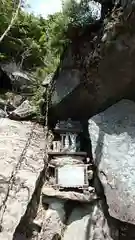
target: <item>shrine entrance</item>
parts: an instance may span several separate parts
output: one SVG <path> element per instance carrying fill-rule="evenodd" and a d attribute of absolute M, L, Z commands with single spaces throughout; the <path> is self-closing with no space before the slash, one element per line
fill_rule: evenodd
<path fill-rule="evenodd" d="M 41 238 L 51 240 L 58 234 L 58 236 L 66 237 L 65 232 L 66 223 L 71 213 L 77 206 L 85 204 L 87 212 L 85 213 L 79 211 L 80 216 L 89 214 L 91 203 L 98 198 L 96 194 L 95 189 L 91 184 L 93 177 L 92 163 L 90 158 L 87 152 L 83 151 L 81 144 L 81 137 L 79 137 L 83 135 L 83 129 L 80 122 L 69 119 L 66 121 L 62 121 L 58 122 L 53 130 L 54 134 L 54 137 L 51 148 L 49 149 L 48 156 L 49 160 L 48 169 L 48 181 L 45 182 L 42 192 L 42 201 L 43 205 L 48 205 L 48 209 L 45 217 L 41 234 Z"/>
<path fill-rule="evenodd" d="M 49 157 L 49 174 L 50 184 L 51 190 L 46 186 L 46 192 L 44 188 L 45 195 L 53 196 L 57 197 L 61 195 L 65 198 L 71 200 L 78 200 L 83 199 L 80 201 L 88 202 L 96 198 L 95 190 L 91 185 L 90 187 L 90 182 L 93 177 L 93 173 L 91 160 L 86 151 L 81 151 L 81 145 L 80 136 L 83 132 L 81 124 L 79 121 L 72 121 L 70 118 L 66 121 L 58 121 L 54 129 L 54 139 L 51 148 L 48 153 Z M 77 196 L 78 193 L 78 198 Z M 51 195 L 50 194 L 51 191 Z"/>

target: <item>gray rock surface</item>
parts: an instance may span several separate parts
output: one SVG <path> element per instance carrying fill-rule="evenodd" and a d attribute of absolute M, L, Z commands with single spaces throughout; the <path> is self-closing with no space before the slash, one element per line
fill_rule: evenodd
<path fill-rule="evenodd" d="M 34 123 L 28 122 L 18 122 L 5 118 L 6 119 L 0 118 L 0 135 L 1 133 L 0 142 L 0 223 L 2 230 L 0 233 L 0 240 L 12 240 L 14 232 L 20 221 L 22 217 L 25 213 L 28 205 L 31 199 L 39 176 L 41 171 L 44 167 L 44 163 L 43 161 L 45 145 L 44 132 L 42 126 Z"/>
<path fill-rule="evenodd" d="M 111 216 L 120 220 L 130 223 L 135 224 L 135 213 L 134 209 L 135 203 L 135 103 L 129 100 L 122 100 L 105 111 L 93 117 L 89 121 L 89 132 L 91 139 L 93 156 L 96 166 L 97 164 L 99 177 L 104 188 L 105 194 L 109 208 L 109 212 Z"/>
<path fill-rule="evenodd" d="M 98 239 L 99 240 L 103 240 L 108 239 L 106 240 L 118 239 L 115 237 L 116 238 L 111 237 L 111 232 L 107 223 L 107 221 L 101 208 L 100 204 L 97 204 L 97 203 L 93 205 L 86 204 L 88 205 L 83 205 L 79 207 L 76 207 L 72 212 L 67 223 L 67 227 L 64 234 L 63 240 L 70 240 L 68 239 L 77 240 L 94 240 Z"/>
<path fill-rule="evenodd" d="M 19 95 L 15 94 L 17 95 L 14 95 L 12 102 L 13 106 L 15 106 L 15 108 L 19 107 L 22 103 L 23 101 L 23 97 L 22 96 L 18 94 Z"/>
<path fill-rule="evenodd" d="M 43 201 L 44 203 L 48 203 L 49 201 L 49 199 L 59 198 L 60 199 L 67 200 L 78 201 L 83 203 L 84 202 L 91 202 L 96 199 L 98 198 L 95 192 L 95 189 L 91 187 L 89 188 L 91 188 L 88 193 L 88 191 L 87 191 L 83 193 L 81 193 L 73 191 L 63 191 L 55 190 L 54 188 L 50 187 L 44 186 L 42 191 L 43 197 Z"/>
<path fill-rule="evenodd" d="M 50 166 L 52 166 L 56 167 L 61 166 L 61 167 L 69 164 L 74 165 L 80 164 L 84 164 L 83 160 L 84 158 L 85 157 L 78 156 L 72 157 L 74 156 L 66 156 L 62 157 L 64 156 L 60 157 L 61 156 L 52 158 L 50 162 L 49 161 Z"/>
<path fill-rule="evenodd" d="M 131 97 L 131 93 L 135 99 L 134 89 L 135 89 L 134 73 L 135 51 L 135 30 L 134 26 L 135 18 L 134 10 L 135 0 L 95 0 L 103 3 L 101 14 L 107 15 L 103 24 L 97 21 L 94 25 L 92 24 L 88 25 L 83 33 L 80 28 L 72 28 L 68 32 L 69 36 L 72 40 L 67 49 L 62 55 L 59 70 L 54 76 L 55 88 L 55 92 L 52 99 L 52 104 L 53 102 L 51 113 L 58 119 L 70 118 L 75 119 L 87 119 L 96 114 L 101 110 L 105 109 L 116 102 L 116 100 L 120 100 L 125 97 Z M 118 3 L 118 8 L 113 8 L 113 4 L 110 3 L 120 2 L 120 6 Z M 77 74 L 70 74 L 77 70 L 78 70 Z M 124 11 L 119 6 L 125 7 Z M 69 95 L 69 85 L 71 90 Z M 132 32 L 128 30 L 132 28 Z"/>
<path fill-rule="evenodd" d="M 6 112 L 4 112 L 1 108 L 0 111 L 0 118 L 5 118 L 7 116 Z"/>
<path fill-rule="evenodd" d="M 21 68 L 20 70 L 20 66 L 14 62 L 7 62 L 5 63 L 1 63 L 1 68 L 6 74 L 10 79 L 12 86 L 12 90 L 15 90 L 15 92 L 19 91 L 19 92 L 25 88 L 26 93 L 27 93 L 27 89 L 31 86 L 33 85 L 32 80 L 29 75 L 28 72 L 24 72 Z"/>
<path fill-rule="evenodd" d="M 1 97 L 0 99 L 0 109 L 4 110 L 4 109 L 6 105 L 6 100 L 3 100 Z"/>
<path fill-rule="evenodd" d="M 27 100 L 25 100 L 21 105 L 9 114 L 9 118 L 15 120 L 23 120 L 34 115 L 36 110 L 35 111 L 35 107 L 31 105 L 29 101 Z"/>
<path fill-rule="evenodd" d="M 64 224 L 65 217 L 64 202 L 56 201 L 57 202 L 53 202 L 49 205 L 49 209 L 47 210 L 45 218 L 43 223 L 43 227 L 41 233 L 39 237 L 39 240 L 48 240 L 57 239 L 56 236 L 61 236 L 62 232 L 63 229 L 65 225 Z"/>

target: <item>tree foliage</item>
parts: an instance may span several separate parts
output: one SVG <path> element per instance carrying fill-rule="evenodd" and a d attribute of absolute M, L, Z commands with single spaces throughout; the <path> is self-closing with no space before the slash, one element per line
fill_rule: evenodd
<path fill-rule="evenodd" d="M 22 5 L 18 12 L 18 15 L 16 20 L 4 38 L 0 43 L 0 62 L 9 62 L 14 60 L 20 68 L 29 72 L 33 75 L 33 81 L 36 82 L 37 90 L 35 90 L 38 97 L 34 97 L 36 99 L 41 97 L 41 81 L 49 74 L 55 71 L 59 63 L 61 53 L 70 40 L 67 37 L 67 32 L 69 24 L 76 25 L 81 25 L 88 24 L 93 21 L 92 12 L 88 0 L 82 0 L 80 5 L 74 0 L 63 0 L 63 11 L 54 14 L 49 16 L 46 20 L 41 16 L 35 16 L 34 14 L 30 14 L 25 11 L 23 7 L 25 3 L 23 0 Z M 9 25 L 13 16 L 18 5 L 19 0 L 11 1 L 13 0 L 0 0 L 0 37 Z"/>
<path fill-rule="evenodd" d="M 69 23 L 73 25 L 74 26 L 82 26 L 82 27 L 87 25 L 93 22 L 96 18 L 96 14 L 94 14 L 92 4 L 93 1 L 87 0 L 81 0 L 78 4 L 78 1 L 74 0 L 63 0 L 63 9 L 64 15 L 66 15 L 69 21 Z"/>
<path fill-rule="evenodd" d="M 69 40 L 66 35 L 69 23 L 82 25 L 93 21 L 92 13 L 89 4 L 89 0 L 82 0 L 80 5 L 74 0 L 63 0 L 63 11 L 49 16 L 47 20 L 40 16 L 35 16 L 26 12 L 25 12 L 23 8 L 20 9 L 16 22 L 13 25 L 8 34 L 0 44 L 0 56 L 2 60 L 10 60 L 13 58 L 20 63 L 23 68 L 36 71 L 37 67 L 41 67 L 45 68 L 47 72 L 53 71 L 53 64 L 56 66 L 59 57 L 63 50 L 63 47 L 68 44 Z M 16 8 L 19 0 L 14 1 L 10 0 L 0 0 L 0 35 L 2 35 L 5 30 L 9 25 Z M 51 70 L 47 70 L 48 67 Z"/>

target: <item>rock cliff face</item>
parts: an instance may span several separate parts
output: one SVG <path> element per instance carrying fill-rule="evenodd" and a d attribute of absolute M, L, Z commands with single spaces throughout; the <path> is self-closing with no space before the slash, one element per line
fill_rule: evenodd
<path fill-rule="evenodd" d="M 72 42 L 66 50 L 62 57 L 60 66 L 54 77 L 55 86 L 55 90 L 52 97 L 52 107 L 50 110 L 50 116 L 52 115 L 54 120 L 71 118 L 81 120 L 86 120 L 97 113 L 99 114 L 89 120 L 89 131 L 91 142 L 93 160 L 95 166 L 94 185 L 100 198 L 93 203 L 93 207 L 89 204 L 84 206 L 74 207 L 65 225 L 64 234 L 63 239 L 87 239 L 92 240 L 97 239 L 130 240 L 135 239 L 134 192 L 134 133 L 135 103 L 128 100 L 118 101 L 124 98 L 130 99 L 134 99 L 135 79 L 134 81 L 135 43 L 135 31 L 134 27 L 135 15 L 135 10 L 134 1 L 130 0 L 120 1 L 105 1 L 99 1 L 102 5 L 102 10 L 101 19 L 95 23 L 88 26 L 85 30 L 76 28 L 68 34 Z M 102 111 L 112 105 L 114 106 L 104 112 Z M 79 236 L 76 233 L 76 229 L 80 229 Z M 41 239 L 44 239 L 43 234 Z"/>
<path fill-rule="evenodd" d="M 135 18 L 134 1 L 118 1 L 118 4 L 111 10 L 107 16 L 105 14 L 104 19 L 99 20 L 85 29 L 73 29 L 73 31 L 70 35 L 72 42 L 66 51 L 61 61 L 60 69 L 54 79 L 56 87 L 52 99 L 53 106 L 51 112 L 58 118 L 72 117 L 78 119 L 82 118 L 83 119 L 89 117 L 115 103 L 124 97 L 128 98 L 132 96 L 134 92 L 134 87 L 135 83 L 134 79 L 135 43 L 134 45 L 135 39 L 134 22 Z M 107 8 L 108 1 L 102 1 L 102 9 Z"/>
<path fill-rule="evenodd" d="M 42 127 L 33 123 L 28 122 L 17 122 L 1 118 L 0 127 L 1 136 L 0 143 L 0 170 L 1 179 L 0 186 L 1 190 L 0 209 L 0 239 L 5 240 L 38 240 L 58 240 L 62 239 L 66 240 L 70 239 L 79 240 L 135 240 L 135 224 L 134 203 L 135 193 L 134 189 L 135 183 L 134 151 L 135 143 L 134 129 L 135 115 L 135 103 L 128 100 L 123 100 L 109 108 L 108 107 L 119 100 L 125 97 L 131 98 L 134 94 L 134 87 L 135 35 L 134 22 L 135 18 L 134 1 L 112 1 L 105 0 L 101 2 L 102 6 L 102 19 L 81 32 L 75 29 L 71 35 L 72 43 L 66 51 L 57 75 L 55 73 L 56 87 L 52 99 L 53 107 L 50 112 L 57 119 L 65 119 L 69 117 L 86 120 L 90 117 L 97 113 L 97 115 L 89 119 L 89 134 L 91 142 L 92 154 L 94 166 L 94 178 L 92 183 L 96 190 L 96 197 L 89 201 L 76 202 L 79 194 L 74 195 L 74 199 L 69 201 L 67 196 L 62 197 L 64 193 L 53 195 L 51 199 L 46 199 L 47 189 L 42 188 L 44 181 L 45 172 L 44 151 L 45 147 L 44 136 L 44 132 Z M 55 204 L 51 201 L 55 199 Z M 107 17 L 108 10 L 110 11 Z M 107 110 L 101 111 L 106 108 Z"/>
<path fill-rule="evenodd" d="M 66 228 L 64 234 L 64 239 L 72 238 L 75 239 L 86 239 L 93 240 L 97 239 L 130 240 L 135 240 L 134 188 L 135 184 L 134 179 L 134 133 L 135 111 L 135 103 L 128 99 L 135 100 L 134 96 L 135 82 L 134 77 L 135 47 L 135 30 L 134 26 L 135 16 L 135 4 L 133 0 L 103 1 L 98 0 L 102 5 L 102 18 L 95 23 L 90 25 L 87 29 L 75 29 L 69 34 L 72 42 L 63 55 L 61 60 L 61 64 L 57 72 L 54 77 L 55 86 L 55 90 L 52 97 L 52 107 L 49 113 L 57 119 L 66 119 L 70 117 L 74 119 L 83 120 L 89 120 L 89 132 L 91 143 L 93 161 L 95 166 L 94 183 L 93 183 L 100 198 L 93 203 L 93 209 L 90 204 L 84 207 L 83 212 L 80 206 L 72 209 L 72 213 L 66 223 Z M 76 233 L 76 228 L 80 230 L 79 238 Z"/>

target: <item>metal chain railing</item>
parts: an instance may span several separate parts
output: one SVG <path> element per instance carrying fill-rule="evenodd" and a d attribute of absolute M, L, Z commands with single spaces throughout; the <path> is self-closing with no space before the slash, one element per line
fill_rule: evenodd
<path fill-rule="evenodd" d="M 53 136 L 51 132 L 52 131 L 49 131 L 48 125 L 49 109 L 50 99 L 52 91 L 52 81 L 48 86 L 47 84 L 46 91 L 46 96 L 45 103 L 46 101 L 45 111 L 45 115 L 44 113 L 45 117 L 44 125 L 45 139 L 45 143 L 44 160 L 44 182 L 45 182 L 48 172 L 48 162 L 49 164 L 48 154 L 49 148 L 52 141 Z M 45 217 L 45 212 L 43 208 L 44 207 L 41 207 L 41 208 L 37 214 L 37 215 L 39 214 L 41 219 L 44 219 Z M 39 233 L 36 238 L 37 239 L 33 238 L 36 240 L 42 240 L 42 238 L 41 233 L 40 233 Z M 40 196 L 40 201 L 39 205 L 42 206 L 42 200 L 42 196 Z M 42 232 L 43 223 L 42 225 L 41 223 L 41 232 Z M 44 224 L 44 221 L 43 222 Z"/>

